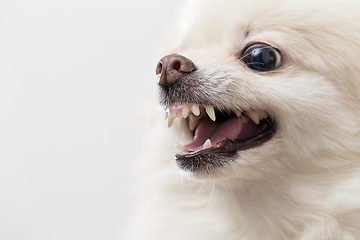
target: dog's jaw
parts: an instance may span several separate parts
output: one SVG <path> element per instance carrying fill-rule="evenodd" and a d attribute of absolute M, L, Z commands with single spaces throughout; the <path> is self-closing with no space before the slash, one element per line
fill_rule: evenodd
<path fill-rule="evenodd" d="M 175 118 L 185 118 L 188 124 L 189 128 L 183 128 L 182 131 L 192 131 L 194 138 L 192 142 L 184 146 L 176 144 L 179 151 L 175 158 L 178 165 L 183 170 L 197 174 L 210 174 L 214 172 L 219 168 L 229 164 L 236 159 L 238 151 L 244 151 L 259 146 L 270 139 L 275 134 L 276 124 L 264 111 L 245 111 L 236 113 L 232 112 L 223 112 L 216 110 L 213 105 L 205 105 L 185 103 L 173 103 L 166 108 L 165 117 L 167 121 L 167 126 L 170 128 Z"/>

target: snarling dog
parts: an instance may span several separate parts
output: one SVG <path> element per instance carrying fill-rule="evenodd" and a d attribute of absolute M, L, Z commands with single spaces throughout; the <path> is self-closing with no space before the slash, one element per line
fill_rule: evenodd
<path fill-rule="evenodd" d="M 169 35 L 169 43 L 156 67 L 157 81 L 162 109 L 161 114 L 165 114 L 167 130 L 160 119 L 154 118 L 149 152 L 145 159 L 146 168 L 149 172 L 143 204 L 137 222 L 139 239 L 168 239 L 265 240 L 298 239 L 305 240 L 360 239 L 360 1 L 342 0 L 276 0 L 272 1 L 260 0 L 194 0 L 187 6 L 179 23 Z"/>

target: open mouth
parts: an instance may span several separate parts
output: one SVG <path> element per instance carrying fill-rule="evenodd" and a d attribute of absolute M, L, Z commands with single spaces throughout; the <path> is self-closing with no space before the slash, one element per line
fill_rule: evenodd
<path fill-rule="evenodd" d="M 193 172 L 199 172 L 208 171 L 214 167 L 221 166 L 232 159 L 238 151 L 241 151 L 256 147 L 267 141 L 274 135 L 276 128 L 276 123 L 266 112 L 259 110 L 250 110 L 235 113 L 230 111 L 223 112 L 211 105 L 188 103 L 173 103 L 167 106 L 165 116 L 167 123 L 170 128 L 175 118 L 186 119 L 188 124 L 189 129 L 193 134 L 193 141 L 185 146 L 178 144 L 176 145 L 179 151 L 175 158 L 178 165 L 181 169 Z"/>

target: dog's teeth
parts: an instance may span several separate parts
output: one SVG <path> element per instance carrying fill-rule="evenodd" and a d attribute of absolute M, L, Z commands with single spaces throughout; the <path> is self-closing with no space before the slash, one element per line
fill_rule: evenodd
<path fill-rule="evenodd" d="M 260 111 L 259 114 L 259 120 L 260 120 L 264 119 L 268 117 L 268 113 L 264 111 Z"/>
<path fill-rule="evenodd" d="M 200 118 L 190 115 L 188 116 L 189 122 L 189 127 L 190 131 L 194 131 L 195 129 L 198 125 L 200 121 Z"/>
<path fill-rule="evenodd" d="M 186 154 L 185 149 L 185 147 L 183 145 L 179 144 L 175 144 L 175 145 L 178 150 L 178 154 Z"/>
<path fill-rule="evenodd" d="M 181 119 L 183 118 L 182 112 L 178 112 L 177 115 L 178 118 Z"/>
<path fill-rule="evenodd" d="M 245 111 L 245 115 L 247 115 L 254 123 L 259 124 L 260 120 L 260 116 L 259 112 L 253 111 L 247 112 L 249 111 Z"/>
<path fill-rule="evenodd" d="M 214 106 L 210 105 L 205 105 L 205 109 L 208 115 L 212 121 L 215 121 L 216 119 L 214 108 Z"/>
<path fill-rule="evenodd" d="M 169 109 L 166 109 L 165 114 L 165 119 L 168 119 L 169 115 Z"/>
<path fill-rule="evenodd" d="M 174 119 L 172 115 L 173 114 L 169 114 L 169 115 L 166 122 L 167 127 L 170 128 L 172 126 Z"/>
<path fill-rule="evenodd" d="M 204 144 L 203 147 L 203 149 L 211 148 L 212 146 L 210 139 L 207 139 Z"/>
<path fill-rule="evenodd" d="M 187 118 L 188 115 L 190 111 L 188 107 L 185 106 L 182 110 L 182 116 L 184 119 Z"/>
<path fill-rule="evenodd" d="M 174 121 L 178 116 L 177 112 L 173 111 L 170 111 L 169 114 L 169 119 L 171 117 Z"/>
<path fill-rule="evenodd" d="M 179 144 L 175 144 L 176 148 L 181 151 L 183 152 L 185 149 L 183 145 Z"/>
<path fill-rule="evenodd" d="M 200 114 L 200 105 L 198 104 L 193 104 L 191 108 L 191 110 L 195 116 L 199 116 Z"/>

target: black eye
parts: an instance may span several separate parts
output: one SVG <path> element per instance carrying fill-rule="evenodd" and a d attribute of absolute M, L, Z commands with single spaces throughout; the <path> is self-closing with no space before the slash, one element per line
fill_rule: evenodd
<path fill-rule="evenodd" d="M 254 44 L 256 45 L 252 45 L 245 50 L 242 59 L 243 62 L 250 68 L 257 71 L 269 71 L 273 70 L 277 68 L 281 65 L 281 56 L 279 52 L 275 49 L 267 45 L 261 44 Z"/>

